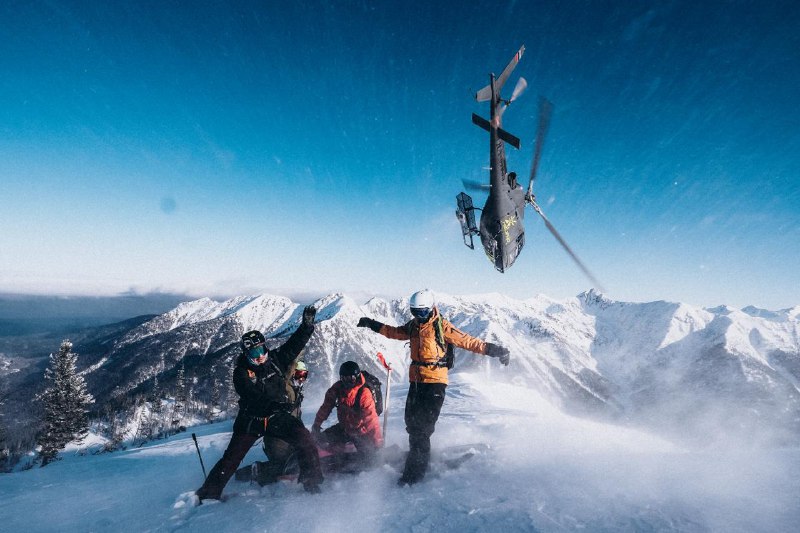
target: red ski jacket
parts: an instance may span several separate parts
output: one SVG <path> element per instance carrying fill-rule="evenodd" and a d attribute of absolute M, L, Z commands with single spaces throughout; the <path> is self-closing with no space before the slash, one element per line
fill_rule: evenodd
<path fill-rule="evenodd" d="M 350 389 L 345 388 L 340 380 L 334 383 L 326 392 L 324 401 L 317 413 L 313 425 L 319 427 L 328 418 L 334 407 L 336 407 L 338 420 L 342 425 L 348 436 L 362 440 L 366 439 L 370 441 L 377 447 L 383 447 L 383 440 L 379 417 L 376 410 L 372 394 L 368 388 L 364 386 L 365 382 L 363 373 L 358 383 Z M 363 386 L 365 390 L 360 394 L 359 405 L 355 405 L 358 392 Z"/>

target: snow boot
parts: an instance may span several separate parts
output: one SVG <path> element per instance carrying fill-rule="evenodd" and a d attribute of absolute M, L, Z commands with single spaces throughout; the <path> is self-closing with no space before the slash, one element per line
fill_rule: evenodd
<path fill-rule="evenodd" d="M 201 503 L 204 500 L 221 500 L 221 490 L 211 487 L 207 487 L 204 485 L 195 491 L 195 493 Z"/>
<path fill-rule="evenodd" d="M 307 482 L 303 484 L 304 490 L 310 494 L 317 494 L 321 492 L 321 489 L 319 484 L 314 482 Z"/>

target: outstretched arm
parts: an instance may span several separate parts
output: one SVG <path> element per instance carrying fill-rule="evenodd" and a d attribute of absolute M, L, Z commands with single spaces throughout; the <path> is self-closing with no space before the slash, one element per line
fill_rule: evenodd
<path fill-rule="evenodd" d="M 497 344 L 484 342 L 461 331 L 445 320 L 444 335 L 446 341 L 453 344 L 458 347 L 477 353 L 486 355 L 490 357 L 497 357 L 502 365 L 508 366 L 510 359 L 509 350 Z"/>
<path fill-rule="evenodd" d="M 445 320 L 443 329 L 445 341 L 454 345 L 457 347 L 480 354 L 486 354 L 486 343 L 458 329 L 449 322 Z"/>
<path fill-rule="evenodd" d="M 287 341 L 273 352 L 269 353 L 272 358 L 273 356 L 283 372 L 286 372 L 291 364 L 297 359 L 313 334 L 314 328 L 314 320 L 316 313 L 316 309 L 312 306 L 307 306 L 304 310 L 301 324 L 295 332 L 291 335 Z"/>
<path fill-rule="evenodd" d="M 366 317 L 361 317 L 357 325 L 359 327 L 367 327 L 379 334 L 391 339 L 402 340 L 409 340 L 410 338 L 408 324 L 400 327 L 390 326 L 370 318 Z"/>

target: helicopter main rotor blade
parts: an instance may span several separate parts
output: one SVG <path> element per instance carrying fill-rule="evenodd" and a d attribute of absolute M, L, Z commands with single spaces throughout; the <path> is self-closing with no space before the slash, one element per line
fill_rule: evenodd
<path fill-rule="evenodd" d="M 532 163 L 527 195 L 532 198 L 532 189 L 536 176 L 541 155 L 543 144 L 548 130 L 553 108 L 553 104 L 544 97 L 540 97 L 539 116 L 539 122 L 535 142 L 534 157 Z"/>
<path fill-rule="evenodd" d="M 487 192 L 491 190 L 491 185 L 472 180 L 462 179 L 462 182 L 466 190 L 473 192 Z"/>
<path fill-rule="evenodd" d="M 600 283 L 572 250 L 563 238 L 554 227 L 538 205 L 534 200 L 530 200 L 529 202 L 537 213 L 541 216 L 547 228 L 557 240 L 585 275 L 594 285 L 594 287 L 602 292 L 606 292 Z"/>

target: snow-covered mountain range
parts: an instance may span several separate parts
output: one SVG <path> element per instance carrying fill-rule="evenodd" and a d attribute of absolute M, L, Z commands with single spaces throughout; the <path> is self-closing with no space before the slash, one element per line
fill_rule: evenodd
<path fill-rule="evenodd" d="M 508 368 L 494 360 L 459 351 L 433 444 L 435 449 L 453 444 L 484 443 L 490 451 L 457 470 L 433 472 L 419 487 L 397 489 L 398 472 L 387 466 L 352 477 L 329 476 L 320 495 L 306 495 L 298 485 L 254 486 L 232 480 L 226 488 L 228 502 L 191 507 L 192 492 L 203 479 L 196 448 L 188 432 L 109 454 L 78 456 L 74 447 L 63 454 L 65 461 L 0 477 L 0 510 L 11 530 L 72 531 L 120 529 L 188 531 L 326 530 L 353 526 L 354 510 L 361 528 L 378 531 L 440 530 L 477 531 L 501 529 L 509 531 L 790 531 L 797 524 L 800 355 L 797 307 L 780 311 L 720 308 L 705 309 L 669 302 L 625 303 L 590 292 L 560 302 L 540 295 L 525 301 L 498 295 L 438 296 L 440 311 L 458 327 L 478 337 L 508 346 L 513 357 Z M 213 379 L 227 379 L 241 332 L 258 327 L 277 345 L 298 326 L 303 305 L 281 297 L 260 295 L 215 302 L 206 298 L 184 303 L 164 314 L 84 332 L 76 346 L 83 372 L 100 406 L 148 392 L 157 374 L 161 390 L 169 390 L 178 367 L 184 365 L 197 401 L 205 401 Z M 403 425 L 408 346 L 355 326 L 361 315 L 397 325 L 409 319 L 407 301 L 374 299 L 361 305 L 345 295 L 333 294 L 318 300 L 318 327 L 304 355 L 311 369 L 303 420 L 310 425 L 320 399 L 342 361 L 352 359 L 380 374 L 375 355 L 380 350 L 397 370 L 388 408 L 388 442 L 405 448 L 407 440 Z M 194 427 L 206 465 L 220 458 L 229 440 L 231 420 Z M 244 462 L 263 460 L 263 451 L 255 445 Z M 422 514 L 411 512 L 421 502 L 431 503 Z"/>
<path fill-rule="evenodd" d="M 542 295 L 523 301 L 495 294 L 468 296 L 437 295 L 437 305 L 445 317 L 460 329 L 482 339 L 509 347 L 512 357 L 510 367 L 501 367 L 497 361 L 457 350 L 453 380 L 461 372 L 479 373 L 495 381 L 504 381 L 533 389 L 567 412 L 603 417 L 691 439 L 750 438 L 777 443 L 795 442 L 800 430 L 800 306 L 776 312 L 750 307 L 738 310 L 723 306 L 709 310 L 671 302 L 630 303 L 613 301 L 591 290 L 576 297 L 559 302 Z M 298 326 L 303 306 L 281 296 L 256 295 L 216 302 L 206 298 L 184 303 L 116 337 L 83 350 L 80 359 L 95 398 L 146 390 L 154 375 L 167 384 L 181 361 L 202 391 L 214 377 L 225 380 L 237 351 L 237 340 L 244 331 L 258 328 L 277 345 Z M 350 358 L 375 374 L 383 375 L 375 354 L 382 352 L 395 369 L 394 380 L 406 380 L 409 346 L 355 326 L 361 315 L 396 325 L 411 319 L 406 300 L 373 299 L 361 305 L 344 294 L 331 294 L 317 301 L 317 329 L 303 356 L 312 373 L 307 388 L 308 403 L 314 403 L 334 379 L 339 365 Z"/>

